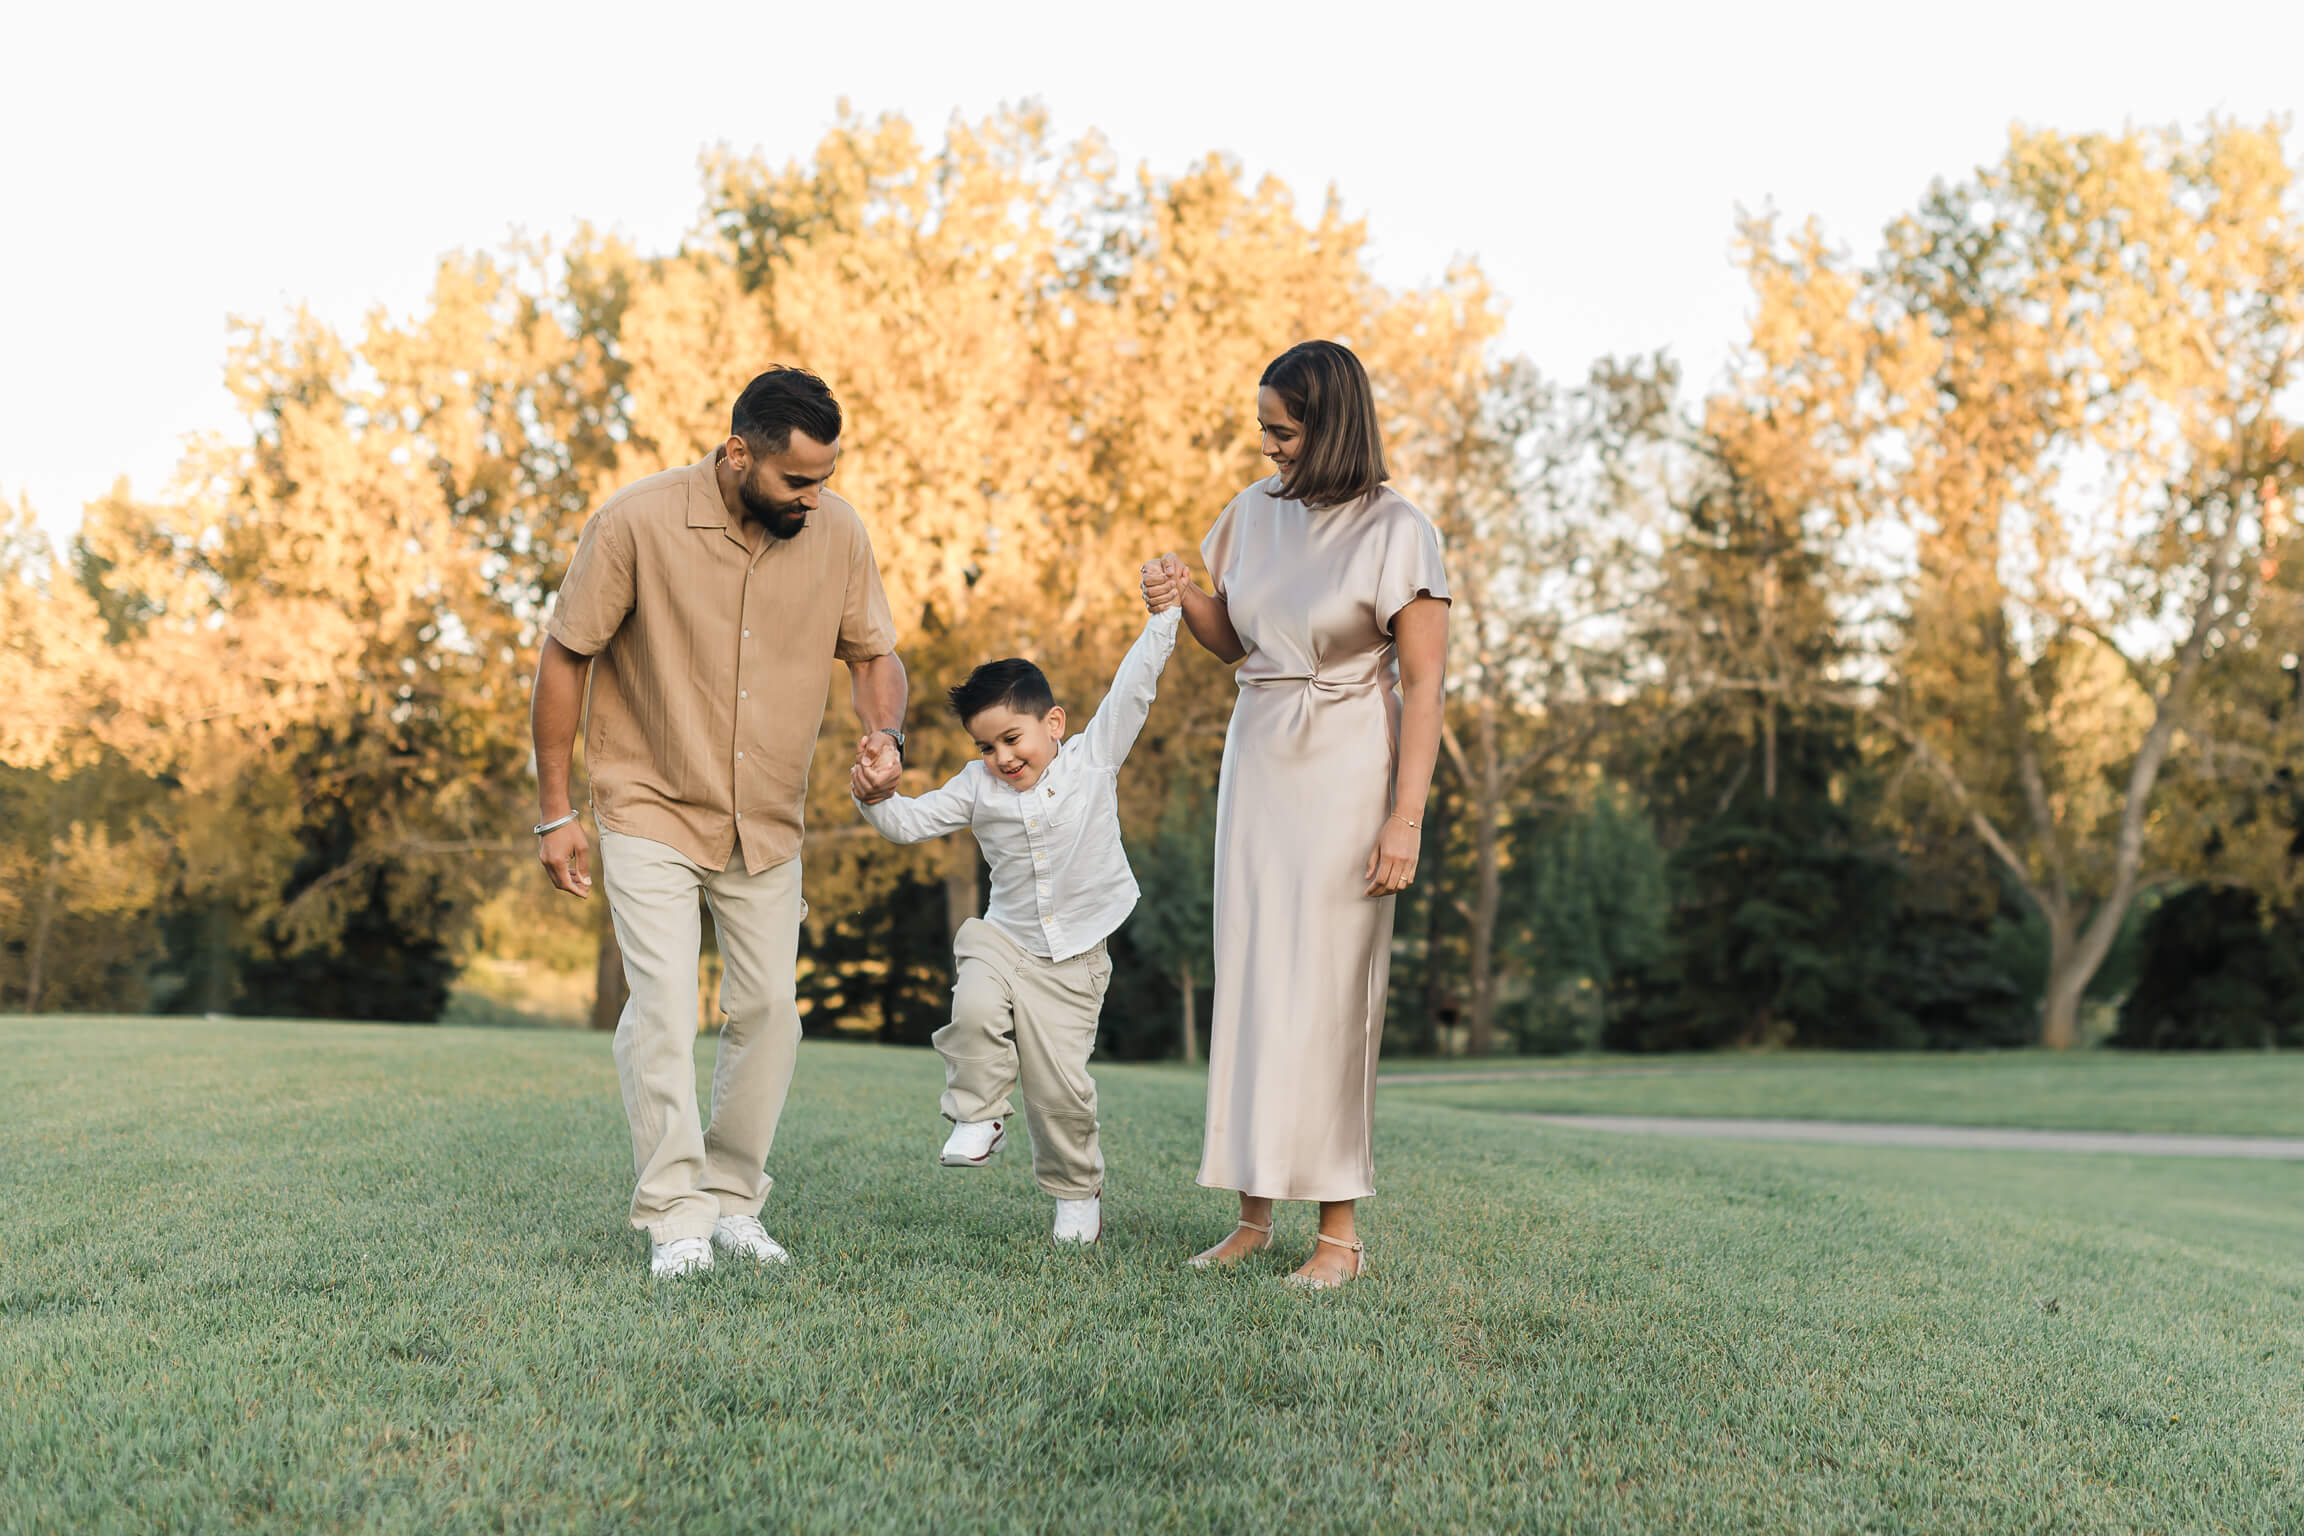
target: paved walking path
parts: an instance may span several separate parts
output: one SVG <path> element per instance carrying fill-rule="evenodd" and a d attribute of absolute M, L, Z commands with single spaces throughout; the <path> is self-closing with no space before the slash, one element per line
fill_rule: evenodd
<path fill-rule="evenodd" d="M 2046 1130 L 1804 1120 L 1528 1113 L 1520 1116 L 1563 1128 L 1632 1134 L 1695 1138 L 1965 1149 L 1992 1149 L 2151 1156 L 2204 1157 L 2304 1161 L 2304 1138 Z"/>

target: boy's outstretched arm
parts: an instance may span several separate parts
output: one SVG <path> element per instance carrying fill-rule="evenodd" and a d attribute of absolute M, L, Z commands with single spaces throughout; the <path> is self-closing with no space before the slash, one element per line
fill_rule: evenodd
<path fill-rule="evenodd" d="M 1142 730 L 1156 695 L 1159 678 L 1174 650 L 1182 615 L 1181 608 L 1170 607 L 1153 614 L 1119 665 L 1110 688 L 1082 735 L 1082 747 L 1090 760 L 1108 768 L 1117 768 L 1126 758 Z"/>
<path fill-rule="evenodd" d="M 917 798 L 895 795 L 869 804 L 852 794 L 852 798 L 865 819 L 888 840 L 907 845 L 960 830 L 970 825 L 975 797 L 967 777 L 972 764 L 940 786 Z"/>

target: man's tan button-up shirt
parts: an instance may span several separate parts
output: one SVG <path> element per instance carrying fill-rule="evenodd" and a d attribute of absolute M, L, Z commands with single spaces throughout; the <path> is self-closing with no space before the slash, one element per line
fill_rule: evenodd
<path fill-rule="evenodd" d="M 755 874 L 799 854 L 808 773 L 829 694 L 832 661 L 860 662 L 892 652 L 896 635 L 868 536 L 852 506 L 827 491 L 794 538 L 775 540 L 727 509 L 716 480 L 717 453 L 694 465 L 650 476 L 618 491 L 588 520 L 553 608 L 546 632 L 574 654 L 592 657 L 586 760 L 596 818 L 601 828 L 665 843 L 707 869 L 724 869 L 740 846 L 746 872 Z"/>

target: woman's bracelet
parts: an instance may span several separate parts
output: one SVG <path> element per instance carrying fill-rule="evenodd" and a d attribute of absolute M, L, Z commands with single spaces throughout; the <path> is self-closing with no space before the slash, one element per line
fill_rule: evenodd
<path fill-rule="evenodd" d="M 581 813 L 572 809 L 570 812 L 556 819 L 539 824 L 534 829 L 535 835 L 541 836 L 578 820 Z"/>
<path fill-rule="evenodd" d="M 1389 819 L 1401 821 L 1412 829 L 1420 829 L 1420 822 L 1400 815 L 1396 812 L 1391 814 Z"/>

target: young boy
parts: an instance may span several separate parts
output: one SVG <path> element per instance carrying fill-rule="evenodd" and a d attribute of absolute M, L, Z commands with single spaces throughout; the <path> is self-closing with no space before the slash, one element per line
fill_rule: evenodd
<path fill-rule="evenodd" d="M 1019 658 L 987 663 L 949 691 L 950 705 L 974 739 L 980 757 L 927 795 L 857 802 L 862 813 L 883 836 L 904 844 L 972 828 L 992 873 L 986 915 L 966 921 L 955 937 L 956 978 L 952 1021 L 933 1036 L 948 1075 L 941 1111 L 954 1125 L 939 1159 L 948 1168 L 982 1167 L 1003 1147 L 1010 1092 L 1020 1082 L 1033 1146 L 1035 1179 L 1056 1201 L 1055 1242 L 1094 1244 L 1100 1236 L 1103 1163 L 1098 1140 L 1095 1085 L 1086 1071 L 1111 970 L 1104 941 L 1130 914 L 1140 893 L 1124 854 L 1116 794 L 1116 776 L 1147 718 L 1161 673 L 1174 649 L 1181 609 L 1171 597 L 1145 624 L 1088 727 L 1068 741 L 1066 714 L 1037 665 Z"/>

